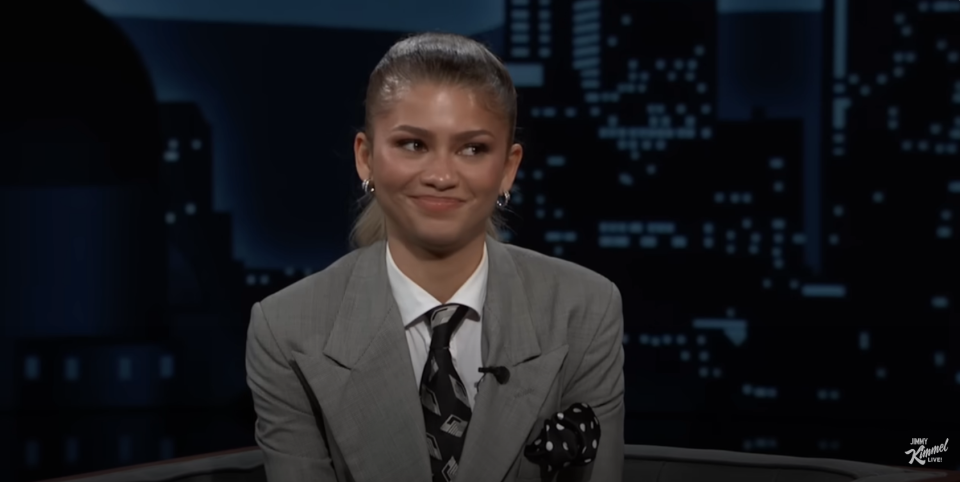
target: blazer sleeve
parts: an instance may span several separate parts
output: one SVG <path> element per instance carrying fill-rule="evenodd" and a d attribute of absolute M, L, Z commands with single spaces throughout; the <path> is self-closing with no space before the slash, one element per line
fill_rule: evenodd
<path fill-rule="evenodd" d="M 581 363 L 563 397 L 564 406 L 579 402 L 591 405 L 602 429 L 595 462 L 584 467 L 560 472 L 557 480 L 561 482 L 605 482 L 622 480 L 624 457 L 624 423 L 625 419 L 623 366 L 624 362 L 622 300 L 618 288 L 610 281 L 608 293 L 597 298 L 607 300 L 604 313 L 597 323 L 596 331 L 585 352 Z"/>
<path fill-rule="evenodd" d="M 263 453 L 266 473 L 268 482 L 333 482 L 337 480 L 330 456 L 318 428 L 308 400 L 291 365 L 285 358 L 260 303 L 253 305 L 246 343 L 246 366 L 248 386 L 251 390 L 257 417 L 255 428 L 255 438 Z"/>

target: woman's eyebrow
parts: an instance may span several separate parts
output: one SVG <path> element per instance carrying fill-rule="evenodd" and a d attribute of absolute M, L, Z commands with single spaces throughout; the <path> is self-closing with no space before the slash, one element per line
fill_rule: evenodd
<path fill-rule="evenodd" d="M 397 131 L 403 131 L 422 137 L 433 137 L 434 135 L 431 131 L 421 128 L 409 125 L 399 125 L 392 130 Z M 467 139 L 483 135 L 494 136 L 490 131 L 483 129 L 477 129 L 457 133 L 453 137 L 459 140 Z"/>

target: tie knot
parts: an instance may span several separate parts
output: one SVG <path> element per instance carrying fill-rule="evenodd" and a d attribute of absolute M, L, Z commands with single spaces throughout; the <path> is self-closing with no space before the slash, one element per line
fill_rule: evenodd
<path fill-rule="evenodd" d="M 468 309 L 466 306 L 453 304 L 439 306 L 431 311 L 428 316 L 429 325 L 432 331 L 431 340 L 431 349 L 444 349 L 449 347 L 450 341 L 453 333 L 466 316 Z"/>

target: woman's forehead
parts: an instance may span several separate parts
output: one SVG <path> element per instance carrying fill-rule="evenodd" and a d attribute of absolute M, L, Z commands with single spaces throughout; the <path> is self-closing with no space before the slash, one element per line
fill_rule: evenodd
<path fill-rule="evenodd" d="M 450 122 L 478 124 L 477 128 L 488 128 L 509 124 L 504 114 L 497 109 L 496 102 L 490 99 L 490 94 L 476 88 L 425 82 L 413 84 L 395 93 L 381 115 L 381 121 L 388 124 L 399 123 L 408 124 L 417 120 L 424 123 L 439 122 Z"/>

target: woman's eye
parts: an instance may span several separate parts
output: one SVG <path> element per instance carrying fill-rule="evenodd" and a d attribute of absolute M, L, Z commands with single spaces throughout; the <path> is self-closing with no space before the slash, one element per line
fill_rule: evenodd
<path fill-rule="evenodd" d="M 487 146 L 482 144 L 472 144 L 474 145 L 469 145 L 465 147 L 462 151 L 464 155 L 469 156 L 474 156 L 482 154 L 487 152 Z"/>
<path fill-rule="evenodd" d="M 398 143 L 401 148 L 411 151 L 418 151 L 422 150 L 424 146 L 421 141 L 413 140 L 403 140 Z"/>

